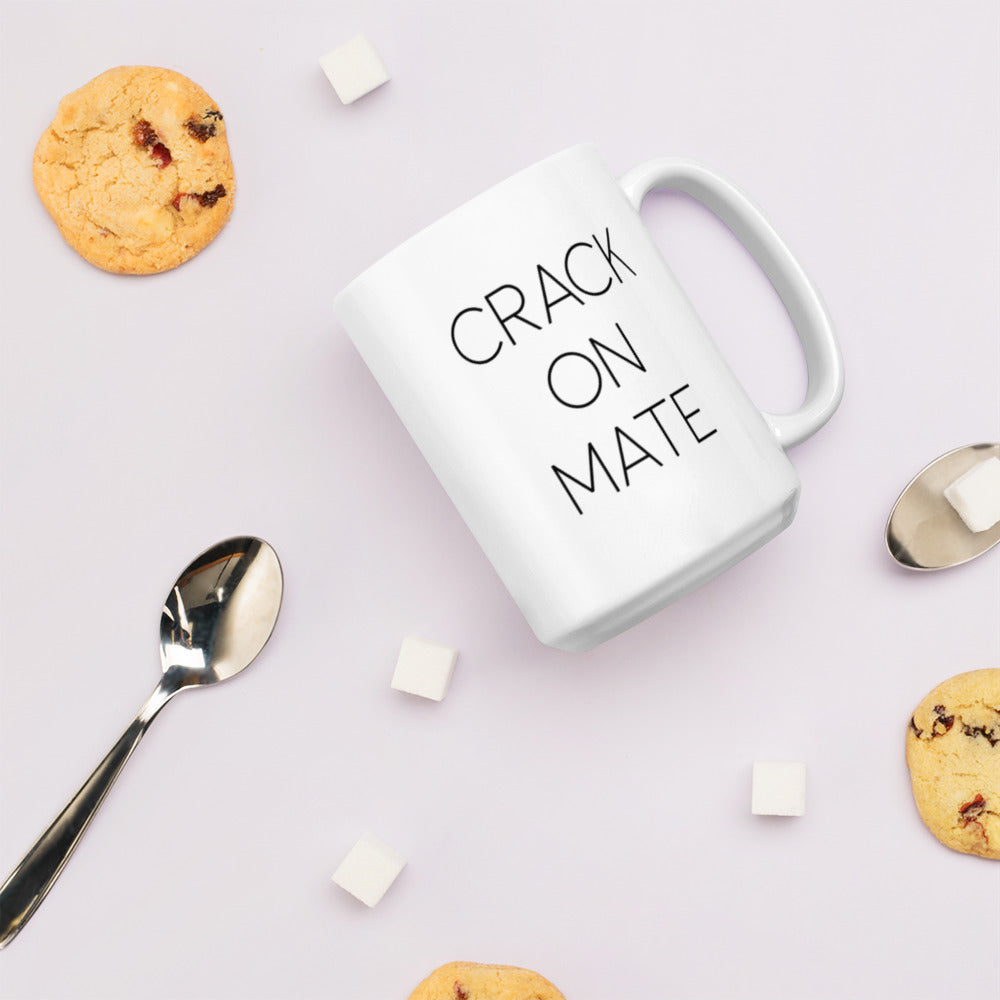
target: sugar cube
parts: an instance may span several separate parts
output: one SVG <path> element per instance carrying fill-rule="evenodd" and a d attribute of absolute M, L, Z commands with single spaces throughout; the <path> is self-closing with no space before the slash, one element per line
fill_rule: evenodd
<path fill-rule="evenodd" d="M 319 58 L 319 63 L 343 104 L 349 104 L 387 82 L 390 78 L 386 68 L 374 47 L 366 36 L 358 35 Z"/>
<path fill-rule="evenodd" d="M 806 766 L 803 762 L 780 760 L 757 760 L 753 762 L 751 812 L 756 815 L 801 816 L 805 813 Z"/>
<path fill-rule="evenodd" d="M 956 511 L 971 532 L 981 532 L 992 528 L 1000 519 L 1000 458 L 990 457 L 974 466 L 948 486 L 944 491 L 944 496 Z"/>
<path fill-rule="evenodd" d="M 414 637 L 407 637 L 402 642 L 391 683 L 391 688 L 440 702 L 447 692 L 459 651 L 446 645 Z"/>
<path fill-rule="evenodd" d="M 364 834 L 347 854 L 332 876 L 333 881 L 369 907 L 374 907 L 381 899 L 405 866 L 406 860 L 395 851 L 369 834 Z"/>

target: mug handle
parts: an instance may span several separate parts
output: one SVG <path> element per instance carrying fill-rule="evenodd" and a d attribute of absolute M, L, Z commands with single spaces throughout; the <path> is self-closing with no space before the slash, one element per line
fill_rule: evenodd
<path fill-rule="evenodd" d="M 646 195 L 655 188 L 674 189 L 695 198 L 722 220 L 748 251 L 771 282 L 791 319 L 804 351 L 807 373 L 807 387 L 804 401 L 796 411 L 785 414 L 762 413 L 783 449 L 787 449 L 805 440 L 821 428 L 835 411 L 842 397 L 844 384 L 843 362 L 829 316 L 818 293 L 789 249 L 762 213 L 745 194 L 729 182 L 699 164 L 677 158 L 659 158 L 637 165 L 618 180 L 637 212 Z"/>

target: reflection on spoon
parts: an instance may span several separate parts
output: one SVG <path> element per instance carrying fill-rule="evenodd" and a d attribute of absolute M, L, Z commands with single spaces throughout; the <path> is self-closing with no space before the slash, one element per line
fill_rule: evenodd
<path fill-rule="evenodd" d="M 936 570 L 961 564 L 987 551 L 1000 541 L 1000 523 L 985 531 L 972 532 L 944 496 L 944 490 L 963 474 L 993 456 L 1000 457 L 1000 444 L 986 443 L 961 447 L 947 453 L 926 466 L 906 487 L 896 502 L 887 524 L 885 535 L 887 547 L 895 560 L 906 568 L 921 570 Z"/>
<path fill-rule="evenodd" d="M 53 885 L 118 775 L 159 710 L 180 690 L 217 683 L 236 675 L 254 660 L 271 635 L 280 608 L 283 588 L 282 570 L 274 550 L 264 541 L 251 537 L 237 537 L 222 542 L 203 553 L 184 570 L 163 606 L 160 628 L 160 649 L 163 677 L 139 714 L 84 785 L 25 856 L 0 889 L 0 948 L 5 947 L 28 921 Z"/>

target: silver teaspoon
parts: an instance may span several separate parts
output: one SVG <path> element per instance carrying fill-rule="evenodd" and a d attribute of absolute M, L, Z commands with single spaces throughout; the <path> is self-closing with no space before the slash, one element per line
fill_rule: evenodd
<path fill-rule="evenodd" d="M 101 803 L 158 711 L 180 690 L 222 682 L 240 672 L 254 660 L 271 635 L 282 602 L 283 576 L 276 553 L 266 542 L 254 537 L 235 537 L 219 543 L 202 553 L 182 572 L 163 605 L 160 628 L 160 654 L 164 676 L 129 727 L 97 768 L 0 887 L 0 949 L 8 944 L 32 916 L 63 869 Z"/>
<path fill-rule="evenodd" d="M 1000 523 L 985 531 L 974 532 L 969 529 L 945 497 L 944 490 L 960 476 L 981 462 L 994 456 L 1000 458 L 1000 444 L 984 443 L 957 448 L 937 458 L 917 474 L 897 499 L 886 527 L 885 540 L 890 553 L 897 562 L 910 569 L 933 570 L 959 565 L 987 551 L 1000 541 Z"/>

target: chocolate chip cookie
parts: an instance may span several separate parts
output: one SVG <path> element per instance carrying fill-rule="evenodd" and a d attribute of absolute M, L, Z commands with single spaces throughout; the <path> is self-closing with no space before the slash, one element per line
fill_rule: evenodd
<path fill-rule="evenodd" d="M 910 720 L 906 743 L 906 759 L 910 772 L 915 802 L 925 824 L 943 844 L 958 851 L 1000 860 L 1000 669 L 983 669 L 957 675 L 934 688 L 919 705 Z"/>
<path fill-rule="evenodd" d="M 232 210 L 235 186 L 223 114 L 202 87 L 173 70 L 146 66 L 124 66 L 106 71 L 61 100 L 54 120 L 40 138 L 34 154 L 33 173 L 36 190 L 66 241 L 87 260 L 104 270 L 124 274 L 150 274 L 176 267 L 202 250 L 224 227 Z"/>
<path fill-rule="evenodd" d="M 517 967 L 466 962 L 453 962 L 440 967 L 418 985 L 408 1000 L 565 1000 L 564 995 L 546 979 L 533 971 Z"/>

